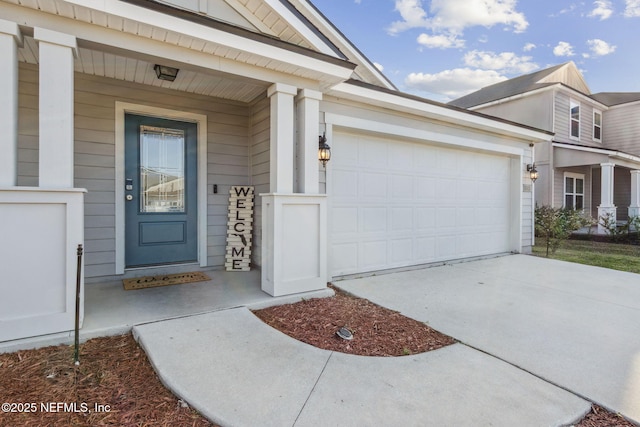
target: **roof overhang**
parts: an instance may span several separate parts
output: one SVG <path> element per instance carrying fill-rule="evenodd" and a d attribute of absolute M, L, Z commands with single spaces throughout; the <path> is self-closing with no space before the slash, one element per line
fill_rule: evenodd
<path fill-rule="evenodd" d="M 349 81 L 335 86 L 328 91 L 330 95 L 363 103 L 444 122 L 448 122 L 460 126 L 464 126 L 488 132 L 528 141 L 534 143 L 551 141 L 554 133 L 483 114 L 445 105 L 429 100 L 403 93 L 373 86 L 357 81 Z"/>
<path fill-rule="evenodd" d="M 569 167 L 591 165 L 599 165 L 600 163 L 611 162 L 618 165 L 634 169 L 640 168 L 640 157 L 620 151 L 575 145 L 557 142 L 553 142 L 554 154 L 554 167 Z"/>
<path fill-rule="evenodd" d="M 219 57 L 254 66 L 319 82 L 318 86 L 322 89 L 343 81 L 351 77 L 356 66 L 349 61 L 292 44 L 268 36 L 214 20 L 159 3 L 139 0 L 113 1 L 91 0 L 43 0 L 37 4 L 48 3 L 50 7 L 41 7 L 30 12 L 28 7 L 3 3 L 3 15 L 25 26 L 34 21 L 37 25 L 43 25 L 42 19 L 38 19 L 35 15 L 43 10 L 54 10 L 58 13 L 48 13 L 49 17 L 46 22 L 55 26 L 57 18 L 68 18 L 80 24 L 90 24 L 94 28 L 102 27 L 113 33 L 114 37 L 104 37 L 104 32 L 94 36 L 90 32 L 71 33 L 77 37 L 94 43 L 109 44 L 111 39 L 116 40 L 115 33 L 123 33 L 185 49 L 190 49 L 199 53 L 210 52 Z M 156 32 L 171 32 L 171 42 L 168 37 L 164 40 L 157 40 Z M 198 41 L 184 45 L 185 39 Z M 139 26 L 143 26 L 146 31 L 135 31 Z M 51 29 L 64 32 L 64 27 Z M 113 44 L 122 47 L 118 41 Z"/>

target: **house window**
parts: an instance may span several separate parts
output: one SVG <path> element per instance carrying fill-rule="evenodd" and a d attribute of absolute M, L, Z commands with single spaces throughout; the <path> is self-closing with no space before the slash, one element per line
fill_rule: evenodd
<path fill-rule="evenodd" d="M 570 100 L 570 134 L 571 138 L 579 139 L 580 135 L 580 104 L 574 100 Z"/>
<path fill-rule="evenodd" d="M 599 110 L 594 110 L 593 115 L 593 139 L 596 141 L 601 141 L 602 135 L 602 114 Z"/>
<path fill-rule="evenodd" d="M 564 173 L 564 207 L 566 208 L 580 210 L 584 209 L 584 175 L 572 173 Z"/>

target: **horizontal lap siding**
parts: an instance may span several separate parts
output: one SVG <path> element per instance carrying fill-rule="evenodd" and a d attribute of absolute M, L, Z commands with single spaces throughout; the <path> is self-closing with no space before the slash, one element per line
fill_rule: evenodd
<path fill-rule="evenodd" d="M 262 229 L 262 209 L 260 193 L 268 193 L 270 189 L 270 175 L 269 171 L 270 159 L 270 104 L 269 100 L 266 96 L 253 107 L 251 115 L 251 128 L 250 165 L 251 185 L 255 186 L 254 223 L 252 253 L 252 263 L 258 266 L 262 264 L 261 253 Z"/>
<path fill-rule="evenodd" d="M 115 102 L 119 101 L 202 114 L 208 117 L 207 161 L 208 165 L 207 186 L 208 211 L 207 216 L 207 265 L 215 267 L 223 267 L 226 241 L 227 208 L 230 185 L 246 185 L 248 181 L 248 160 L 247 156 L 248 138 L 249 107 L 212 98 L 75 73 L 75 186 L 88 189 L 85 199 L 85 214 L 86 278 L 115 275 Z M 19 185 L 37 185 L 37 66 L 20 64 L 21 120 L 19 154 Z M 218 194 L 213 194 L 213 184 L 218 184 Z"/>
<path fill-rule="evenodd" d="M 640 117 L 640 103 L 635 103 L 629 105 L 613 108 L 603 113 L 603 132 L 604 138 L 607 148 L 619 150 L 636 155 L 640 155 L 640 120 L 637 119 Z"/>

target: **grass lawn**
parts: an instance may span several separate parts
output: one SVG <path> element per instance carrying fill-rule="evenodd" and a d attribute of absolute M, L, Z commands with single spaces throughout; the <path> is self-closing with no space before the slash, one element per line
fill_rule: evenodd
<path fill-rule="evenodd" d="M 602 267 L 636 273 L 640 273 L 640 245 L 618 244 L 577 240 L 569 240 L 562 242 L 555 254 L 550 254 L 549 258 Z M 544 257 L 546 252 L 544 241 L 540 238 L 536 238 L 536 244 L 533 249 L 533 255 Z"/>

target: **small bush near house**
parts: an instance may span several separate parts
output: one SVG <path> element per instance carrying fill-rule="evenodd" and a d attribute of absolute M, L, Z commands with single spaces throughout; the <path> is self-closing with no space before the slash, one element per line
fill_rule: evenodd
<path fill-rule="evenodd" d="M 592 224 L 592 220 L 580 211 L 566 208 L 559 209 L 548 206 L 543 206 L 535 208 L 535 228 L 536 236 L 544 239 L 546 250 L 546 256 L 548 257 L 550 252 L 554 254 L 561 242 L 569 238 L 572 232 Z"/>

